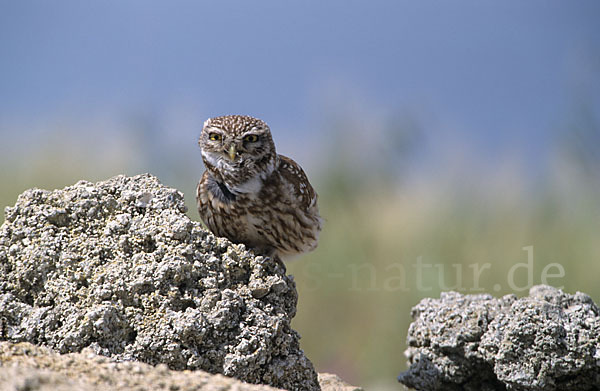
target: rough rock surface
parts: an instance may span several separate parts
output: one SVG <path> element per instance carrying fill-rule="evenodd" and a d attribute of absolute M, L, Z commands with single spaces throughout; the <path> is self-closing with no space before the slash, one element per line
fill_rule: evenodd
<path fill-rule="evenodd" d="M 95 184 L 83 181 L 62 190 L 50 191 L 34 189 L 23 192 L 14 207 L 5 208 L 6 220 L 0 229 L 0 340 L 31 343 L 49 347 L 60 353 L 80 352 L 85 348 L 120 361 L 135 360 L 151 364 L 165 364 L 173 370 L 200 369 L 213 373 L 221 373 L 251 383 L 269 384 L 277 388 L 311 390 L 319 389 L 316 372 L 299 347 L 299 335 L 289 326 L 296 309 L 297 295 L 294 282 L 286 273 L 283 265 L 246 251 L 244 247 L 214 236 L 186 216 L 182 193 L 162 185 L 150 174 L 131 177 L 120 176 Z"/>
<path fill-rule="evenodd" d="M 65 391 L 69 390 L 88 391 L 170 391 L 174 390 L 181 391 L 271 391 L 280 390 L 269 386 L 249 384 L 219 374 L 215 375 L 199 370 L 193 371 L 186 370 L 180 371 L 171 370 L 164 364 L 153 366 L 138 362 L 118 362 L 104 356 L 98 356 L 88 348 L 79 353 L 59 354 L 48 348 L 40 347 L 27 343 L 0 342 L 0 391 Z M 319 374 L 319 382 L 323 391 L 362 391 L 362 389 L 350 386 L 333 374 Z"/>
<path fill-rule="evenodd" d="M 326 373 L 319 373 L 318 378 L 322 391 L 363 391 L 363 388 L 353 386 L 343 381 L 341 378 L 334 374 Z"/>
<path fill-rule="evenodd" d="M 529 297 L 517 299 L 513 294 L 497 299 L 487 295 L 462 295 L 456 292 L 442 293 L 441 299 L 423 299 L 412 311 L 414 321 L 410 326 L 407 340 L 409 347 L 405 353 L 409 361 L 410 369 L 399 376 L 399 381 L 408 386 L 421 390 L 600 390 L 600 311 L 589 296 L 579 292 L 574 295 L 566 294 L 555 288 L 541 285 L 531 288 Z"/>
<path fill-rule="evenodd" d="M 59 354 L 48 349 L 25 343 L 14 344 L 7 342 L 0 342 L 0 390 L 9 391 L 65 391 L 69 390 L 88 391 L 135 391 L 164 390 L 193 391 L 197 390 L 216 391 L 274 391 L 278 389 L 269 386 L 244 383 L 238 380 L 220 375 L 213 375 L 203 371 L 175 371 L 162 364 L 155 367 L 139 362 L 115 362 L 108 358 L 97 355 L 87 348 L 81 353 Z"/>

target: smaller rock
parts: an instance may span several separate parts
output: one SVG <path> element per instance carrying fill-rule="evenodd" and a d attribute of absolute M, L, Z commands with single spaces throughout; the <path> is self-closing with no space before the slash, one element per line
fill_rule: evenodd
<path fill-rule="evenodd" d="M 362 388 L 353 386 L 343 381 L 341 378 L 334 374 L 326 373 L 319 373 L 318 378 L 322 391 L 364 391 Z"/>
<path fill-rule="evenodd" d="M 254 280 L 250 282 L 249 287 L 251 293 L 254 298 L 259 299 L 265 296 L 269 293 L 270 288 L 267 284 L 261 281 L 257 280 Z"/>
<path fill-rule="evenodd" d="M 136 200 L 135 205 L 136 207 L 145 208 L 147 207 L 151 200 L 152 200 L 153 196 L 151 193 L 145 192 L 138 196 Z"/>
<path fill-rule="evenodd" d="M 597 356 L 600 349 L 600 311 L 589 296 L 582 293 L 570 295 L 550 286 L 537 286 L 530 289 L 530 296 L 518 299 L 512 294 L 499 299 L 486 295 L 464 295 L 454 292 L 442 293 L 440 299 L 424 299 L 412 311 L 414 321 L 410 326 L 407 341 L 409 347 L 405 353 L 409 361 L 410 369 L 399 375 L 399 382 L 419 390 L 524 390 L 546 391 L 571 390 L 600 390 L 600 361 Z"/>
<path fill-rule="evenodd" d="M 64 209 L 55 209 L 57 210 L 53 210 L 46 215 L 46 219 L 52 224 L 59 227 L 63 227 L 68 225 L 69 221 L 69 216 L 68 212 Z"/>

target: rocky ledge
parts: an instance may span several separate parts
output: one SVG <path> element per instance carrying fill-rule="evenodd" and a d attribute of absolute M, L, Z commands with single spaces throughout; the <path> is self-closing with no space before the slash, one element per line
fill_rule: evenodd
<path fill-rule="evenodd" d="M 24 342 L 51 349 L 44 354 L 20 355 L 30 357 L 51 357 L 50 351 L 60 354 L 85 352 L 106 357 L 124 367 L 139 365 L 141 373 L 146 373 L 148 367 L 141 364 L 164 365 L 163 370 L 200 370 L 236 378 L 245 382 L 292 390 L 320 390 L 318 378 L 312 364 L 299 347 L 299 335 L 289 325 L 296 311 L 297 293 L 293 279 L 286 275 L 284 266 L 215 236 L 187 217 L 182 192 L 161 185 L 151 174 L 134 177 L 119 176 L 97 184 L 83 181 L 62 190 L 51 191 L 32 189 L 20 195 L 15 206 L 6 208 L 6 220 L 0 229 L 0 339 L 13 345 L 3 344 L 2 373 L 6 376 L 7 351 Z M 21 373 L 27 368 L 10 369 Z"/>
<path fill-rule="evenodd" d="M 424 299 L 411 311 L 414 321 L 410 326 L 407 341 L 409 347 L 405 353 L 408 358 L 410 369 L 399 376 L 399 382 L 419 390 L 531 390 L 539 391 L 562 390 L 600 390 L 600 311 L 589 296 L 582 293 L 571 295 L 549 286 L 536 286 L 531 289 L 528 297 L 520 298 L 510 295 L 498 299 L 488 295 L 462 295 L 456 292 L 442 293 L 441 299 Z"/>
<path fill-rule="evenodd" d="M 80 353 L 59 354 L 50 349 L 26 343 L 0 342 L 0 390 L 11 391 L 68 391 L 72 390 L 83 391 L 173 391 L 272 391 L 281 390 L 265 385 L 251 384 L 217 374 L 211 374 L 201 370 L 186 370 L 180 371 L 172 370 L 163 364 L 154 366 L 136 361 L 119 362 L 108 357 L 96 355 L 91 349 L 86 348 Z M 345 383 L 334 374 L 318 374 L 322 391 L 363 391 Z"/>

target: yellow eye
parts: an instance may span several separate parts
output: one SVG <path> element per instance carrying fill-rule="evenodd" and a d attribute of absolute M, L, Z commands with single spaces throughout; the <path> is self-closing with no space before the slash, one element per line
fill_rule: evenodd
<path fill-rule="evenodd" d="M 212 141 L 220 141 L 222 138 L 221 134 L 215 133 L 210 133 L 209 135 L 209 139 Z"/>
<path fill-rule="evenodd" d="M 259 138 L 259 136 L 254 134 L 249 134 L 244 137 L 244 141 L 251 143 L 257 142 Z"/>

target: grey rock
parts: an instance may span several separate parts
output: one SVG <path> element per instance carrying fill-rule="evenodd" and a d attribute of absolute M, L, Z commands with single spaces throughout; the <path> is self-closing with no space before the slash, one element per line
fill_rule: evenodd
<path fill-rule="evenodd" d="M 600 390 L 600 311 L 589 296 L 579 292 L 574 295 L 567 294 L 555 288 L 541 285 L 531 288 L 529 296 L 518 299 L 514 294 L 497 299 L 487 295 L 464 295 L 454 292 L 442 293 L 440 299 L 424 299 L 411 311 L 414 322 L 410 325 L 407 341 L 409 348 L 405 351 L 410 367 L 408 371 L 400 374 L 399 382 L 420 390 Z"/>
<path fill-rule="evenodd" d="M 34 189 L 23 192 L 14 207 L 5 208 L 6 221 L 0 229 L 0 340 L 31 343 L 49 347 L 61 353 L 80 352 L 86 348 L 119 361 L 135 360 L 154 365 L 162 363 L 175 370 L 198 369 L 234 377 L 250 383 L 268 384 L 278 388 L 310 390 L 319 390 L 316 371 L 299 347 L 299 336 L 289 325 L 296 311 L 297 293 L 293 279 L 286 275 L 284 265 L 247 251 L 244 247 L 214 236 L 187 217 L 182 193 L 164 186 L 154 177 L 147 174 L 134 177 L 119 176 L 96 184 L 83 181 L 62 190 L 50 191 Z"/>
<path fill-rule="evenodd" d="M 273 391 L 280 390 L 269 386 L 250 384 L 218 374 L 210 374 L 201 370 L 189 371 L 179 371 L 171 370 L 164 364 L 153 366 L 135 361 L 119 362 L 113 359 L 97 355 L 87 347 L 80 353 L 59 354 L 50 349 L 25 343 L 0 342 L 0 391 L 68 391 L 72 390 L 85 391 L 163 391 L 167 390 L 188 391 Z M 358 387 L 351 386 L 333 374 L 318 374 L 319 381 L 322 391 L 363 391 Z"/>
<path fill-rule="evenodd" d="M 362 388 L 353 386 L 345 382 L 335 374 L 325 373 L 319 373 L 318 376 L 322 391 L 364 391 Z"/>
<path fill-rule="evenodd" d="M 72 390 L 85 391 L 143 391 L 175 390 L 182 391 L 277 391 L 278 389 L 269 386 L 249 384 L 217 374 L 213 375 L 200 370 L 192 371 L 178 371 L 170 370 L 163 364 L 155 366 L 133 361 L 117 362 L 95 354 L 87 348 L 81 353 L 58 354 L 49 349 L 25 343 L 14 344 L 7 342 L 0 342 L 0 390 L 9 391 L 68 391 Z"/>

